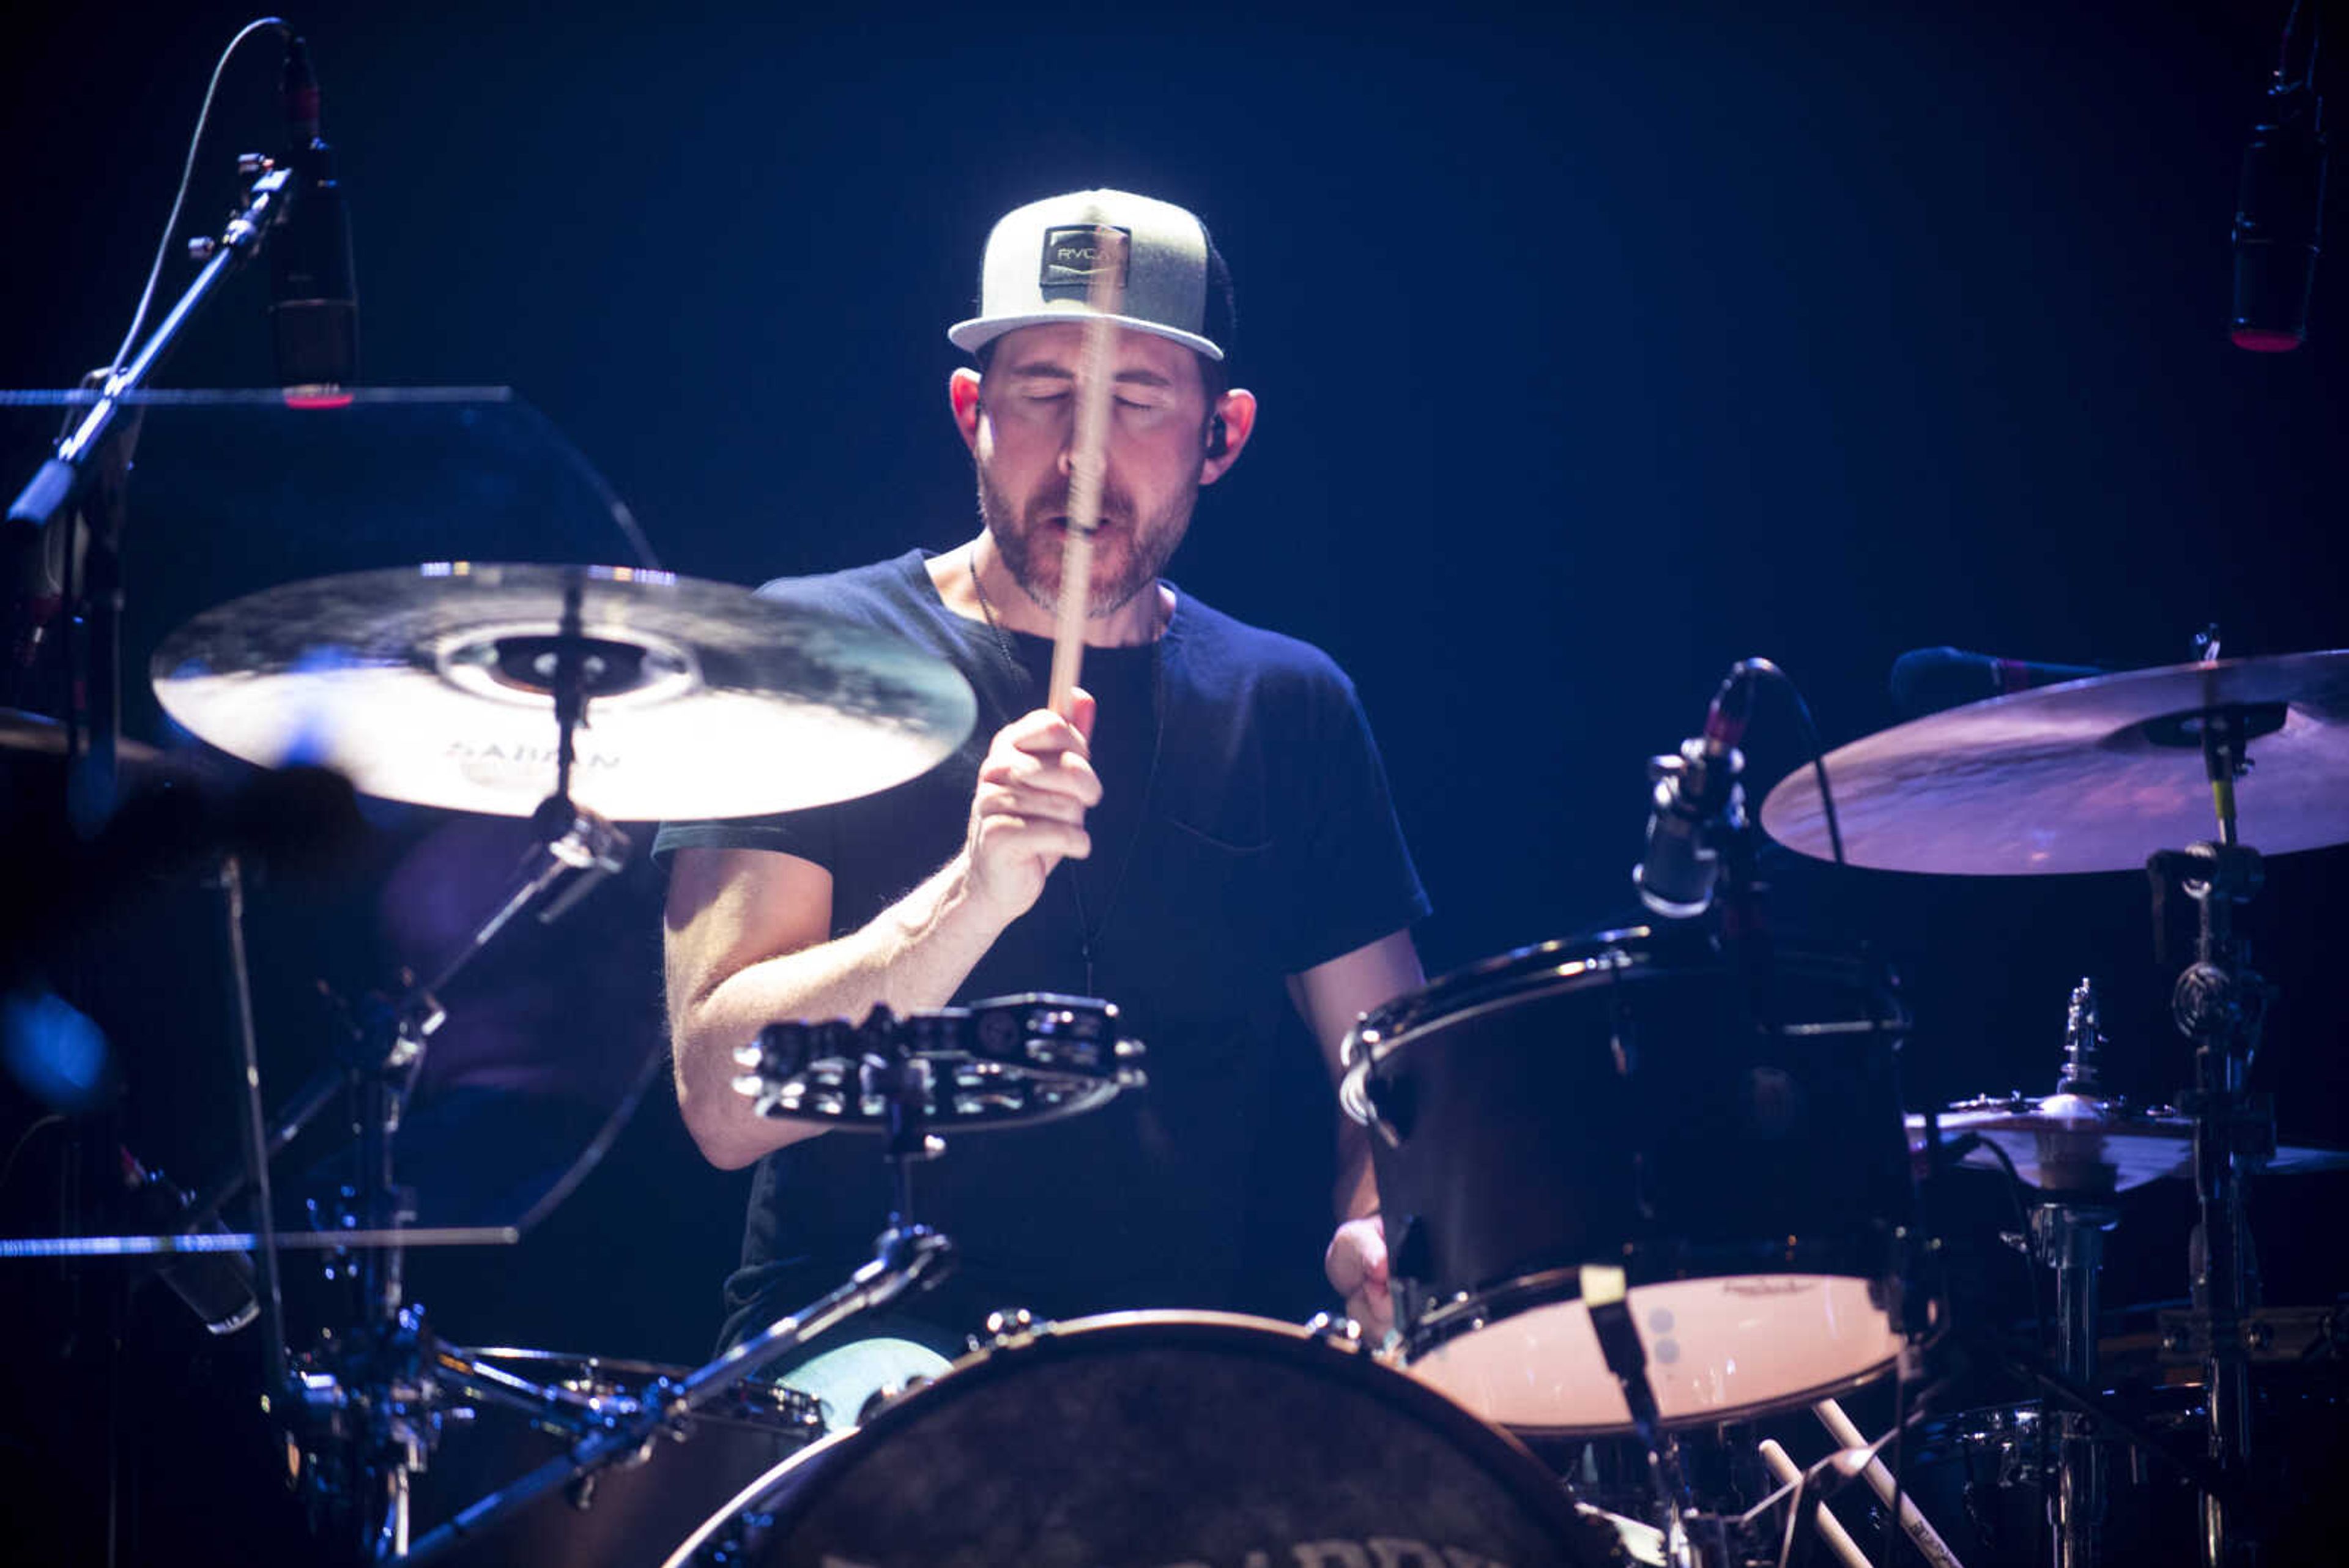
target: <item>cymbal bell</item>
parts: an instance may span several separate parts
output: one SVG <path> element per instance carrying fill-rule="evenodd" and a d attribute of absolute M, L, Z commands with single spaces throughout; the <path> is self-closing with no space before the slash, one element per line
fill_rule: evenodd
<path fill-rule="evenodd" d="M 2152 853 L 2220 836 L 2200 740 L 2201 714 L 2236 710 L 2249 732 L 2249 766 L 2236 784 L 2240 842 L 2271 856 L 2349 842 L 2349 649 L 2125 671 L 2003 696 L 1909 722 L 1834 750 L 1824 759 L 1849 864 L 1879 869 L 1966 875 L 2030 875 L 2141 869 Z M 1792 850 L 1826 859 L 1833 854 L 1814 774 L 1805 767 L 1773 787 L 1760 813 L 1766 832 Z"/>
<path fill-rule="evenodd" d="M 957 670 L 887 634 L 774 602 L 736 587 L 631 568 L 455 562 L 356 573 L 285 585 L 204 611 L 165 639 L 150 661 L 154 690 L 170 718 L 223 752 L 264 764 L 297 758 L 342 771 L 362 793 L 420 805 L 502 815 L 527 815 L 555 788 L 558 732 L 553 691 L 567 593 L 577 593 L 578 654 L 587 696 L 570 793 L 579 805 L 618 820 L 743 816 L 863 796 L 922 774 L 959 746 L 976 721 L 974 695 Z"/>

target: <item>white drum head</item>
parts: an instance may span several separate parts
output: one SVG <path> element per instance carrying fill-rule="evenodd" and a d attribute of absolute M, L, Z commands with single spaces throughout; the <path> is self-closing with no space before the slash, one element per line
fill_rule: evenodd
<path fill-rule="evenodd" d="M 1870 1301 L 1868 1281 L 1837 1276 L 1787 1274 L 1691 1280 L 1633 1287 L 1628 1299 L 1648 1356 L 1648 1374 L 1663 1421 L 1673 1426 L 1711 1424 L 1803 1403 L 1865 1382 L 1892 1365 L 1901 1340 L 1884 1310 Z M 1629 1431 L 1631 1418 L 1621 1390 L 1606 1366 L 1586 1308 L 1578 1299 L 1533 1307 L 1449 1339 L 1412 1360 L 1407 1370 L 1485 1419 L 1507 1428 L 1563 1434 Z"/>

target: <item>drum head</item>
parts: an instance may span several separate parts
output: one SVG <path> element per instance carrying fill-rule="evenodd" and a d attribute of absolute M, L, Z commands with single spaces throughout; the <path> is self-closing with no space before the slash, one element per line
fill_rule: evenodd
<path fill-rule="evenodd" d="M 760 1568 L 850 1563 L 864 1568 L 1154 1568 L 1174 1564 L 1419 1565 L 1606 1563 L 1617 1540 L 1613 1530 L 1578 1512 L 1557 1482 L 1514 1441 L 1361 1352 L 1268 1320 L 1209 1314 L 1134 1314 L 1081 1320 L 978 1353 L 931 1386 L 785 1464 L 679 1550 L 674 1566 L 730 1541 L 736 1562 Z"/>
<path fill-rule="evenodd" d="M 1665 1426 L 1709 1425 L 1842 1394 L 1889 1368 L 1902 1342 L 1866 1281 L 1836 1276 L 1786 1274 L 1694 1280 L 1632 1288 L 1628 1301 L 1648 1356 L 1648 1376 Z M 1578 1300 L 1555 1300 L 1495 1317 L 1483 1328 L 1444 1340 L 1411 1360 L 1410 1372 L 1487 1419 L 1529 1434 L 1592 1436 L 1630 1430 L 1630 1416 L 1619 1386 L 1607 1371 L 1588 1311 Z"/>

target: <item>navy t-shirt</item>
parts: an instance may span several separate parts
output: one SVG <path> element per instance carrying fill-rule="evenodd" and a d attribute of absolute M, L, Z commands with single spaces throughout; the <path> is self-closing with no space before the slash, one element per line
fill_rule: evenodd
<path fill-rule="evenodd" d="M 1377 750 L 1350 680 L 1325 654 L 1302 642 L 1249 627 L 1178 593 L 1176 612 L 1155 644 L 1086 651 L 1082 682 L 1099 700 L 1092 753 L 1105 798 L 1088 816 L 1092 857 L 1058 867 L 1034 908 L 1006 929 L 957 992 L 957 1002 L 1040 989 L 1099 996 L 1119 1006 L 1124 1032 L 1146 1044 L 1149 1084 L 1095 1111 L 1042 1127 L 963 1134 L 916 1177 L 916 1216 L 953 1236 L 962 1257 L 954 1280 L 911 1308 L 958 1334 L 1008 1303 L 1061 1318 L 1123 1307 L 1209 1307 L 1300 1317 L 1323 1303 L 1319 1262 L 1331 1222 L 1335 1106 L 1318 1049 L 1290 1003 L 1285 978 L 1408 926 L 1429 909 L 1398 829 Z M 962 845 L 978 768 L 997 729 L 1042 704 L 1050 642 L 958 617 L 943 606 L 918 551 L 870 567 L 766 585 L 762 596 L 878 628 L 949 661 L 970 680 L 979 701 L 976 731 L 957 752 L 920 778 L 854 801 L 767 817 L 664 826 L 655 856 L 690 846 L 765 848 L 805 858 L 833 873 L 834 936 L 857 929 L 950 859 Z M 730 1339 L 836 1285 L 866 1255 L 889 1207 L 878 1138 L 835 1132 L 766 1157 L 756 1170 L 740 1270 L 728 1284 Z"/>

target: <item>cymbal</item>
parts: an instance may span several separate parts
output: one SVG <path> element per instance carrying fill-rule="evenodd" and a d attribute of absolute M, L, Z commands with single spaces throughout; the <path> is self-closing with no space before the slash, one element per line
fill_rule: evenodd
<path fill-rule="evenodd" d="M 527 815 L 555 788 L 557 734 L 550 681 L 567 588 L 576 586 L 589 693 L 570 791 L 577 804 L 618 820 L 740 816 L 859 797 L 920 774 L 952 752 L 970 732 L 977 711 L 969 685 L 948 665 L 889 635 L 765 599 L 740 587 L 639 569 L 457 562 L 347 574 L 283 585 L 202 613 L 165 639 L 150 661 L 154 690 L 170 718 L 222 751 L 264 764 L 294 758 L 338 769 L 365 794 L 498 815 Z"/>
<path fill-rule="evenodd" d="M 2246 709 L 2251 768 L 2237 784 L 2240 842 L 2271 856 L 2349 841 L 2349 649 L 2120 672 L 2003 696 L 1918 719 L 1834 750 L 1824 759 L 1850 864 L 1884 870 L 1977 875 L 2046 874 L 2140 869 L 2152 853 L 2218 837 L 2218 826 L 2195 718 L 2211 708 Z M 1806 767 L 1778 783 L 1760 815 L 1768 834 L 1791 849 L 1825 859 L 1833 856 L 1815 779 Z"/>
<path fill-rule="evenodd" d="M 2193 1118 L 2167 1106 L 2142 1108 L 2075 1094 L 2059 1094 L 2036 1100 L 2019 1096 L 1962 1101 L 1938 1115 L 1944 1142 L 1971 1132 L 2006 1153 L 2023 1182 L 2045 1190 L 2116 1192 L 2192 1173 L 2194 1127 Z M 2256 1168 L 2270 1173 L 2301 1173 L 2349 1168 L 2349 1151 L 2281 1145 Z M 1924 1150 L 1924 1117 L 1913 1115 L 1907 1118 L 1911 1152 L 1921 1157 Z M 2002 1168 L 1995 1154 L 1978 1147 L 1961 1161 L 1971 1168 Z"/>
<path fill-rule="evenodd" d="M 12 764 L 36 760 L 51 763 L 63 758 L 66 752 L 66 727 L 56 718 L 11 708 L 0 708 L 0 760 Z M 118 763 L 126 768 L 151 767 L 161 763 L 165 754 L 154 747 L 125 736 L 117 742 Z"/>

